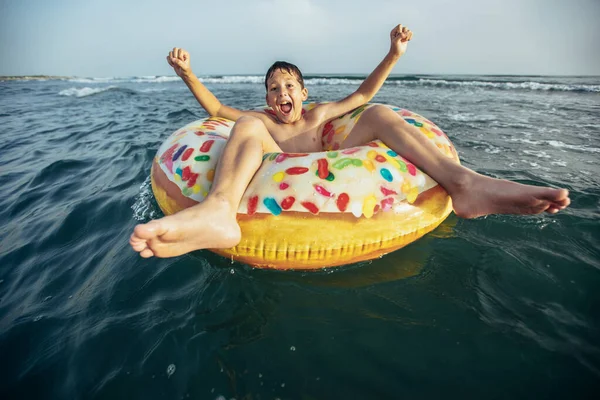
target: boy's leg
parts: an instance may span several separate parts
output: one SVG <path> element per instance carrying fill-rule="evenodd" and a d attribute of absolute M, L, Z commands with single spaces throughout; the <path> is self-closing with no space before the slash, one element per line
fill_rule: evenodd
<path fill-rule="evenodd" d="M 357 123 L 342 143 L 340 147 L 345 148 L 361 145 L 373 140 L 378 139 L 387 144 L 390 148 L 410 161 L 429 175 L 448 191 L 453 201 L 454 212 L 462 218 L 471 218 L 491 214 L 535 214 L 543 212 L 555 213 L 567 207 L 570 202 L 567 190 L 525 185 L 513 182 L 491 178 L 477 173 L 455 162 L 441 153 L 417 128 L 407 122 L 395 112 L 384 106 L 374 106 L 365 110 Z"/>
<path fill-rule="evenodd" d="M 250 181 L 261 164 L 263 154 L 269 152 L 282 152 L 271 136 L 261 120 L 251 117 L 242 117 L 235 124 L 217 167 L 212 187 L 206 199 L 198 204 L 173 215 L 136 226 L 130 240 L 131 247 L 143 257 L 170 257 L 205 248 L 229 248 L 237 245 L 240 239 L 240 230 L 236 220 L 236 213 L 242 197 Z"/>

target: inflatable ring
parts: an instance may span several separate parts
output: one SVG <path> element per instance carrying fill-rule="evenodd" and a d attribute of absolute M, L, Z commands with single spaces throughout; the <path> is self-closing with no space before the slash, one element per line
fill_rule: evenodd
<path fill-rule="evenodd" d="M 375 258 L 411 243 L 437 227 L 452 211 L 451 200 L 446 191 L 427 175 L 378 140 L 361 146 L 340 150 L 340 143 L 370 103 L 324 125 L 322 136 L 324 153 L 269 153 L 264 155 L 262 164 L 250 183 L 241 201 L 237 216 L 242 234 L 241 242 L 231 249 L 210 249 L 216 253 L 258 267 L 282 269 L 314 269 L 351 263 Z M 160 147 L 152 165 L 151 180 L 154 196 L 166 216 L 201 202 L 207 195 L 212 183 L 218 158 L 222 152 L 234 122 L 225 119 L 212 117 L 191 123 L 175 131 Z M 445 134 L 434 124 L 420 115 L 388 105 L 408 122 L 419 128 L 445 155 L 458 161 L 456 150 Z M 308 111 L 317 104 L 308 102 L 303 108 Z"/>

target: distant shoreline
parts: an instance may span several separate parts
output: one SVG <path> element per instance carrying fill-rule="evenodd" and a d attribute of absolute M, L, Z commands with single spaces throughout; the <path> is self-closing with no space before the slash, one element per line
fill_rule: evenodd
<path fill-rule="evenodd" d="M 0 81 L 24 80 L 46 80 L 67 79 L 72 79 L 73 77 L 67 76 L 63 76 L 41 75 L 26 75 L 24 76 L 0 76 Z"/>

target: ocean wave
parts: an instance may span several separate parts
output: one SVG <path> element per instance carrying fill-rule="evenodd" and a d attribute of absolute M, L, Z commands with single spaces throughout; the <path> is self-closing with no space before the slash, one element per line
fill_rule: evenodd
<path fill-rule="evenodd" d="M 454 76 L 430 76 L 406 75 L 389 77 L 386 81 L 386 85 L 448 87 L 466 87 L 509 90 L 554 91 L 600 93 L 600 84 L 596 84 L 597 80 L 579 83 L 563 83 L 558 80 L 565 78 L 520 77 L 505 77 L 483 76 L 462 77 Z M 140 76 L 136 77 L 73 78 L 64 79 L 71 82 L 96 84 L 101 83 L 107 84 L 130 83 L 164 83 L 177 82 L 181 79 L 177 76 Z M 325 85 L 358 85 L 366 78 L 360 75 L 312 75 L 308 74 L 304 76 L 306 85 L 320 86 Z M 216 84 L 264 84 L 264 75 L 214 75 L 198 77 L 202 83 Z"/>
<path fill-rule="evenodd" d="M 232 75 L 230 76 L 214 76 L 200 77 L 199 80 L 204 83 L 209 83 L 232 84 L 244 83 L 253 84 L 264 84 L 264 76 L 248 75 L 249 76 L 239 75 Z"/>
<path fill-rule="evenodd" d="M 130 94 L 135 94 L 136 92 L 130 89 L 121 88 L 117 86 L 107 86 L 109 87 L 93 88 L 88 87 L 78 88 L 74 87 L 60 91 L 58 94 L 59 96 L 76 97 L 86 97 L 109 91 L 119 91 Z"/>
<path fill-rule="evenodd" d="M 399 84 L 413 83 L 421 85 L 438 86 L 463 87 L 477 87 L 498 89 L 511 90 L 530 90 L 553 91 L 591 92 L 600 92 L 600 85 L 580 84 L 568 84 L 546 83 L 536 82 L 532 81 L 514 82 L 486 81 L 480 80 L 457 80 L 435 79 L 422 79 L 412 82 L 398 81 L 394 82 Z"/>

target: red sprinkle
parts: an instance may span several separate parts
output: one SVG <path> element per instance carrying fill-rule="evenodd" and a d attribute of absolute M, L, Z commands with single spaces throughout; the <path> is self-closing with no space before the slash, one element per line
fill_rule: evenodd
<path fill-rule="evenodd" d="M 295 200 L 296 199 L 292 196 L 287 196 L 289 197 L 284 198 L 281 204 L 281 208 L 285 210 L 288 210 L 294 204 Z"/>
<path fill-rule="evenodd" d="M 381 163 L 385 162 L 386 161 L 385 156 L 384 158 L 381 154 L 377 154 L 375 158 L 375 160 Z"/>
<path fill-rule="evenodd" d="M 285 153 L 281 153 L 279 154 L 278 154 L 275 160 L 276 163 L 279 163 L 283 161 L 288 158 L 288 155 Z"/>
<path fill-rule="evenodd" d="M 319 178 L 324 179 L 325 179 L 329 176 L 328 163 L 327 159 L 323 158 L 318 160 L 317 159 L 318 167 L 318 174 Z"/>
<path fill-rule="evenodd" d="M 290 185 L 284 182 L 281 182 L 279 186 L 280 190 L 284 190 L 288 188 L 289 186 Z"/>
<path fill-rule="evenodd" d="M 205 132 L 201 131 L 195 131 L 194 133 L 198 136 L 206 135 L 205 134 Z"/>
<path fill-rule="evenodd" d="M 182 170 L 182 174 L 181 177 L 183 181 L 187 181 L 190 178 L 191 174 L 191 170 L 189 166 L 187 166 Z"/>
<path fill-rule="evenodd" d="M 398 193 L 396 191 L 388 189 L 382 186 L 381 185 L 380 189 L 384 196 L 393 195 L 397 195 Z"/>
<path fill-rule="evenodd" d="M 187 149 L 186 149 L 182 157 L 182 161 L 188 161 L 186 160 L 190 157 L 194 150 L 193 148 L 189 148 Z"/>
<path fill-rule="evenodd" d="M 209 151 L 210 151 L 211 148 L 214 142 L 214 140 L 209 140 L 205 142 L 204 142 L 200 148 L 200 151 L 205 153 Z"/>
<path fill-rule="evenodd" d="M 333 197 L 333 195 L 321 185 L 314 185 L 315 190 L 320 194 L 327 197 Z"/>
<path fill-rule="evenodd" d="M 300 175 L 306 173 L 308 170 L 308 168 L 304 167 L 290 167 L 292 168 L 288 168 L 285 172 L 290 175 Z"/>
<path fill-rule="evenodd" d="M 392 206 L 394 202 L 394 199 L 390 197 L 391 198 L 386 198 L 381 201 L 381 208 L 384 210 L 382 211 L 387 211 L 391 210 Z"/>
<path fill-rule="evenodd" d="M 433 127 L 430 130 L 436 134 L 438 136 L 442 136 L 443 134 L 444 133 L 440 130 Z"/>
<path fill-rule="evenodd" d="M 342 154 L 347 154 L 345 155 L 353 154 L 359 151 L 361 149 L 357 148 L 352 148 L 354 149 L 350 149 L 344 150 L 343 149 Z"/>
<path fill-rule="evenodd" d="M 407 168 L 409 173 L 414 176 L 416 175 L 416 167 L 412 164 L 407 164 Z"/>
<path fill-rule="evenodd" d="M 196 181 L 199 176 L 199 174 L 197 173 L 192 173 L 187 183 L 187 187 L 193 187 L 196 183 Z"/>
<path fill-rule="evenodd" d="M 338 208 L 341 212 L 343 212 L 347 209 L 348 201 L 349 203 L 349 198 L 348 194 L 344 193 L 341 193 L 338 197 L 336 201 L 336 204 Z"/>
<path fill-rule="evenodd" d="M 254 196 L 249 198 L 247 207 L 248 213 L 248 215 L 252 215 L 256 212 L 258 201 L 258 196 Z"/>
<path fill-rule="evenodd" d="M 378 147 L 380 146 L 376 143 L 374 142 L 371 142 L 367 143 L 368 146 L 373 147 Z"/>
<path fill-rule="evenodd" d="M 319 211 L 317 207 L 314 203 L 306 201 L 301 203 L 307 210 L 313 214 L 317 215 Z"/>

